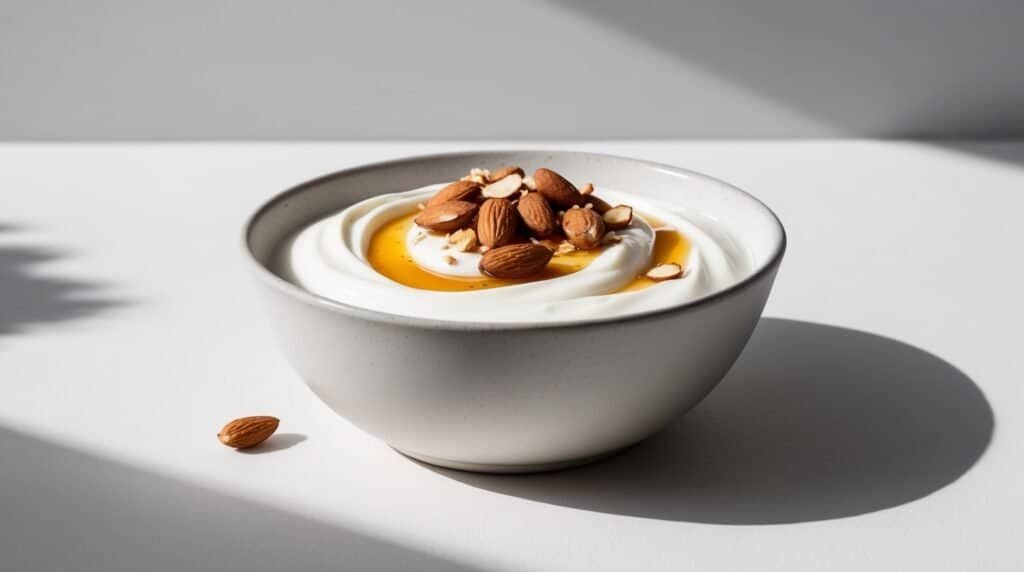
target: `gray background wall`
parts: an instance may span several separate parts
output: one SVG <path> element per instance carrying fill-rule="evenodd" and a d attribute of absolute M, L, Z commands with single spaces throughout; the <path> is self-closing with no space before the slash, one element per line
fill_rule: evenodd
<path fill-rule="evenodd" d="M 220 3 L 212 0 L 56 2 L 0 0 L 0 140 L 154 139 L 615 138 L 889 136 L 1024 136 L 1024 3 L 1020 0 L 690 0 L 677 2 L 586 0 L 348 2 L 259 0 Z"/>

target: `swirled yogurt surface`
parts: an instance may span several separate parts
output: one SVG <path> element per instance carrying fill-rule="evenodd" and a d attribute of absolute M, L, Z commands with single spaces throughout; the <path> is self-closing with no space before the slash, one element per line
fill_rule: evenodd
<path fill-rule="evenodd" d="M 575 273 L 549 279 L 483 290 L 444 292 L 411 288 L 385 277 L 370 265 L 367 254 L 372 237 L 384 224 L 413 211 L 444 185 L 438 184 L 404 192 L 377 196 L 360 202 L 305 227 L 285 243 L 279 254 L 277 269 L 280 276 L 317 295 L 353 306 L 403 316 L 462 322 L 535 323 L 600 320 L 672 307 L 707 295 L 734 284 L 749 271 L 748 255 L 713 218 L 634 195 L 602 188 L 596 192 L 613 204 L 629 204 L 640 214 L 628 228 L 615 232 L 621 240 L 606 247 L 589 265 Z M 650 267 L 655 232 L 641 216 L 645 213 L 686 236 L 691 245 L 684 276 L 635 291 L 618 292 Z M 417 265 L 431 272 L 456 277 L 477 277 L 480 253 L 442 250 L 443 236 L 424 233 L 415 225 L 406 236 L 406 248 Z"/>

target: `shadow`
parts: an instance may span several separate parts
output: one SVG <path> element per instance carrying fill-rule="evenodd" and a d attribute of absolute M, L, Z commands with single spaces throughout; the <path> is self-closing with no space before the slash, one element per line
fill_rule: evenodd
<path fill-rule="evenodd" d="M 467 566 L 343 528 L 240 499 L 49 443 L 0 427 L 0 515 L 0 569 L 11 571 L 46 570 L 106 571 L 115 570 L 176 571 L 182 570 L 269 571 L 292 570 L 471 570 Z"/>
<path fill-rule="evenodd" d="M 52 248 L 19 244 L 0 244 L 0 335 L 17 333 L 30 325 L 56 323 L 87 317 L 124 303 L 100 296 L 104 285 L 94 282 L 50 276 L 39 272 L 39 267 L 66 257 L 67 253 Z M 0 236 L 28 230 L 23 226 L 0 222 Z"/>
<path fill-rule="evenodd" d="M 950 0 L 929 2 L 926 10 L 918 0 L 851 2 L 807 0 L 772 0 L 764 1 L 712 0 L 617 2 L 613 0 L 546 0 L 551 3 L 650 46 L 683 63 L 693 65 L 790 110 L 812 118 L 827 129 L 822 135 L 885 137 L 971 137 L 1014 136 L 1024 133 L 1024 107 L 1018 105 L 1024 91 L 1024 75 L 1006 73 L 1019 67 L 1019 55 L 1024 47 L 1017 29 L 1024 16 L 1024 3 L 993 0 L 967 3 Z M 731 130 L 735 136 L 750 136 L 749 127 L 728 125 L 728 115 L 722 114 L 723 130 Z M 671 124 L 676 136 L 686 136 L 686 126 Z M 712 102 L 706 103 L 710 113 L 723 111 Z"/>
<path fill-rule="evenodd" d="M 662 433 L 605 462 L 562 472 L 515 477 L 477 474 L 434 468 L 440 473 L 473 486 L 541 502 L 601 512 L 671 520 L 738 525 L 788 523 L 841 518 L 889 508 L 919 499 L 953 482 L 970 469 L 986 449 L 994 427 L 993 412 L 978 387 L 958 369 L 934 355 L 904 343 L 868 333 L 820 324 L 768 318 L 762 319 L 748 347 L 721 385 L 699 406 Z"/>
<path fill-rule="evenodd" d="M 308 439 L 305 435 L 293 433 L 279 433 L 272 436 L 262 443 L 254 447 L 243 449 L 238 449 L 237 452 L 242 454 L 255 455 L 264 454 L 291 448 Z"/>

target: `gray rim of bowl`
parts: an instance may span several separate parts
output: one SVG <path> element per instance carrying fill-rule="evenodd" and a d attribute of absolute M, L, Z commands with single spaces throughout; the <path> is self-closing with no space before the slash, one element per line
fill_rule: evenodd
<path fill-rule="evenodd" d="M 751 194 L 723 180 L 695 171 L 671 165 L 624 156 L 581 151 L 533 149 L 507 149 L 503 150 L 461 151 L 416 155 L 366 164 L 340 170 L 306 181 L 281 192 L 263 202 L 247 219 L 243 226 L 242 245 L 247 260 L 261 278 L 273 287 L 304 302 L 362 319 L 420 328 L 475 331 L 578 328 L 651 319 L 668 314 L 681 313 L 714 304 L 745 289 L 778 266 L 787 248 L 787 234 L 781 221 L 771 208 Z M 310 292 L 280 277 L 259 261 L 251 250 L 249 237 L 256 223 L 263 215 L 282 201 L 332 179 L 356 173 L 405 163 L 426 161 L 472 155 L 500 157 L 511 153 L 532 153 L 550 155 L 576 155 L 598 157 L 634 163 L 715 183 L 760 205 L 771 217 L 780 232 L 780 238 L 769 258 L 745 278 L 726 288 L 687 302 L 666 308 L 635 313 L 624 316 L 551 322 L 468 322 L 414 317 L 372 310 L 339 302 Z"/>

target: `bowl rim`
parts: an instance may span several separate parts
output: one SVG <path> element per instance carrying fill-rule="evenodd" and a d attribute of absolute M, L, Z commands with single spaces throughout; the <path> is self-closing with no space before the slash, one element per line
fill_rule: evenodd
<path fill-rule="evenodd" d="M 632 157 L 603 153 L 557 149 L 513 149 L 464 150 L 412 155 L 364 164 L 331 172 L 305 181 L 284 190 L 263 201 L 246 219 L 242 228 L 242 247 L 247 261 L 262 281 L 281 293 L 305 303 L 360 319 L 431 330 L 486 331 L 538 330 L 592 327 L 654 319 L 670 314 L 683 313 L 712 305 L 744 291 L 777 268 L 786 252 L 788 240 L 785 228 L 778 216 L 769 206 L 750 193 L 730 183 L 703 173 L 672 165 Z M 254 228 L 263 215 L 273 209 L 280 203 L 311 188 L 336 178 L 402 164 L 470 156 L 500 156 L 513 153 L 533 153 L 543 155 L 576 155 L 625 161 L 647 168 L 704 180 L 752 201 L 764 209 L 779 231 L 779 238 L 768 258 L 746 277 L 728 287 L 680 304 L 626 315 L 582 320 L 566 320 L 550 322 L 474 322 L 416 317 L 368 309 L 340 302 L 311 292 L 282 278 L 257 259 L 251 247 L 250 237 Z"/>

